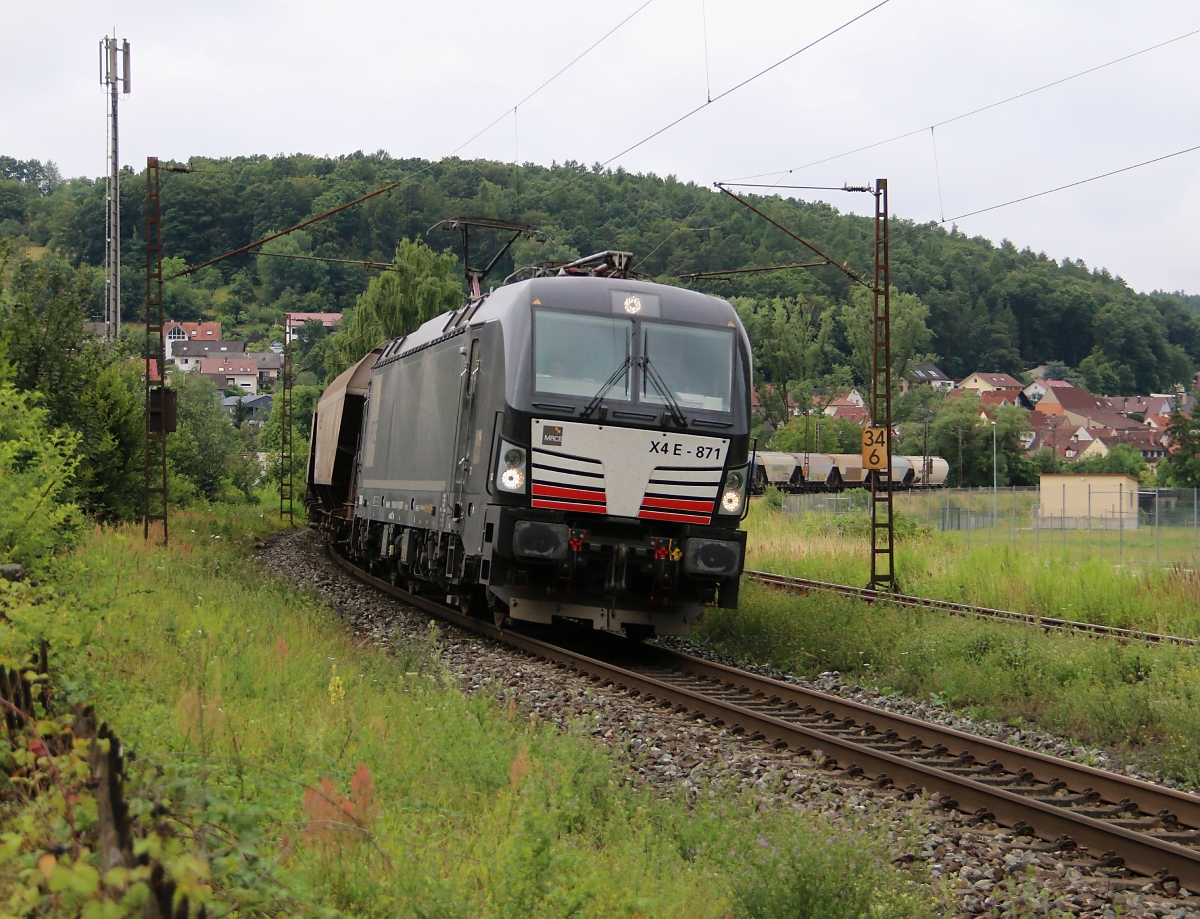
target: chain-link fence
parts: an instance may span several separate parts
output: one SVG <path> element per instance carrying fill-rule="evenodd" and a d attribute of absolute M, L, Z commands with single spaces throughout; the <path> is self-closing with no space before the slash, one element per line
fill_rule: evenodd
<path fill-rule="evenodd" d="M 969 488 L 898 491 L 892 496 L 895 513 L 939 531 L 953 533 L 967 544 L 1008 544 L 1017 549 L 1044 552 L 1056 550 L 1097 554 L 1122 562 L 1150 562 L 1189 565 L 1200 562 L 1200 490 L 1130 488 L 1118 487 L 1088 486 L 1071 495 L 1054 484 L 1044 491 L 1036 487 Z M 870 494 L 863 490 L 783 496 L 784 510 L 790 514 L 869 515 Z"/>

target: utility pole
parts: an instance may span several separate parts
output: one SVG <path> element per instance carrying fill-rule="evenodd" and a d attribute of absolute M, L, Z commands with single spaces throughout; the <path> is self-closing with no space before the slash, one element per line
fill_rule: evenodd
<path fill-rule="evenodd" d="M 105 339 L 116 340 L 120 331 L 121 288 L 120 283 L 120 168 L 118 134 L 118 104 L 120 95 L 131 92 L 130 71 L 130 43 L 123 39 L 119 44 L 115 36 L 102 39 L 99 44 L 100 60 L 100 82 L 109 93 L 108 134 L 108 164 L 106 184 L 106 265 Z"/>
<path fill-rule="evenodd" d="M 997 466 L 997 422 L 993 420 L 991 424 L 993 431 L 993 505 L 992 526 L 994 529 L 997 513 L 997 487 L 998 483 Z"/>

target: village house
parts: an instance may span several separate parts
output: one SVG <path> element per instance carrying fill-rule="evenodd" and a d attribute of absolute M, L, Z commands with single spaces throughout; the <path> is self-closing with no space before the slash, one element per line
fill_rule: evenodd
<path fill-rule="evenodd" d="M 1022 394 L 1030 407 L 1036 405 L 1050 388 L 1055 387 L 1072 387 L 1072 384 L 1065 381 L 1057 380 L 1036 379 L 1022 390 Z"/>
<path fill-rule="evenodd" d="M 176 344 L 187 341 L 221 341 L 221 322 L 179 322 L 167 320 L 164 324 L 164 358 L 170 361 L 173 357 L 173 349 Z"/>
<path fill-rule="evenodd" d="M 259 394 L 257 395 L 229 396 L 222 398 L 221 404 L 230 414 L 231 420 L 235 418 L 238 412 L 239 402 L 245 413 L 244 417 L 251 425 L 261 425 L 269 415 L 272 407 L 272 397 L 268 394 Z"/>
<path fill-rule="evenodd" d="M 1014 398 L 1024 388 L 1024 384 L 1010 375 L 996 372 L 991 373 L 977 372 L 972 374 L 957 384 L 957 388 L 981 393 L 1002 390 L 1012 391 Z"/>
<path fill-rule="evenodd" d="M 258 368 L 253 356 L 243 354 L 220 357 L 201 358 L 200 372 L 211 379 L 219 390 L 223 391 L 236 387 L 251 395 L 257 394 Z"/>
<path fill-rule="evenodd" d="M 1104 400 L 1097 400 L 1084 389 L 1074 386 L 1050 386 L 1037 404 L 1038 410 L 1045 415 L 1060 418 L 1073 425 L 1081 425 L 1090 430 L 1130 431 L 1142 428 L 1141 423 L 1119 414 L 1104 406 Z"/>
<path fill-rule="evenodd" d="M 861 426 L 869 424 L 869 413 L 866 407 L 866 400 L 856 389 L 852 389 L 848 393 L 839 395 L 827 404 L 823 410 L 823 414 L 829 417 L 845 419 Z M 813 402 L 817 402 L 816 397 Z"/>
<path fill-rule="evenodd" d="M 923 363 L 915 366 L 901 382 L 901 393 L 905 393 L 915 386 L 922 385 L 927 385 L 936 390 L 948 392 L 955 387 L 955 382 L 935 365 L 930 363 Z"/>
<path fill-rule="evenodd" d="M 201 360 L 205 358 L 245 353 L 245 343 L 240 341 L 196 341 L 180 341 L 175 343 L 172 350 L 176 369 L 185 372 L 192 372 L 199 369 Z"/>
<path fill-rule="evenodd" d="M 278 379 L 282 371 L 283 365 L 283 356 L 271 351 L 266 352 L 254 352 L 252 355 L 258 367 L 260 386 L 269 384 Z"/>
<path fill-rule="evenodd" d="M 327 329 L 331 329 L 342 317 L 342 313 L 300 312 L 287 314 L 286 319 L 284 344 L 289 343 L 294 340 L 299 329 L 308 321 L 318 321 Z"/>

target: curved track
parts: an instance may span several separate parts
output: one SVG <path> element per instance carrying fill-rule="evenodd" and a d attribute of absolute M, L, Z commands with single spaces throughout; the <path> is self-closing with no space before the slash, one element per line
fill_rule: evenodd
<path fill-rule="evenodd" d="M 954 615 L 1019 622 L 1046 630 L 1115 638 L 1122 641 L 1133 641 L 1150 644 L 1175 644 L 1200 648 L 1200 639 L 1181 637 L 1083 622 L 958 603 L 947 601 L 776 574 L 768 572 L 747 569 L 743 573 L 743 577 L 789 592 L 800 593 L 819 591 L 855 597 L 868 602 L 880 601 L 906 607 L 937 610 Z"/>
<path fill-rule="evenodd" d="M 824 768 L 870 777 L 879 787 L 936 793 L 942 804 L 1012 828 L 1015 834 L 1037 836 L 1064 850 L 1082 849 L 1097 857 L 1096 868 L 1126 867 L 1137 874 L 1175 879 L 1191 890 L 1200 889 L 1200 797 L 939 726 L 655 646 L 637 644 L 603 633 L 556 634 L 553 643 L 518 630 L 502 629 L 423 596 L 411 594 L 365 572 L 331 549 L 332 558 L 358 579 L 444 619 L 633 696 L 774 745 L 825 756 Z"/>

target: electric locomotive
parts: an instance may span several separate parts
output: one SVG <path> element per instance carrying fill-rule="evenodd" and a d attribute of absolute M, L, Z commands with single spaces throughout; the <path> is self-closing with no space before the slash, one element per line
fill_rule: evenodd
<path fill-rule="evenodd" d="M 562 267 L 557 274 L 506 284 L 380 348 L 336 379 L 317 403 L 309 461 L 307 500 L 311 518 L 361 564 L 411 590 L 445 595 L 447 601 L 494 617 L 548 623 L 561 618 L 636 636 L 685 633 L 706 606 L 736 607 L 746 536 L 739 526 L 747 504 L 752 356 L 743 326 L 729 302 L 705 294 L 625 277 L 628 253 L 605 252 Z"/>

